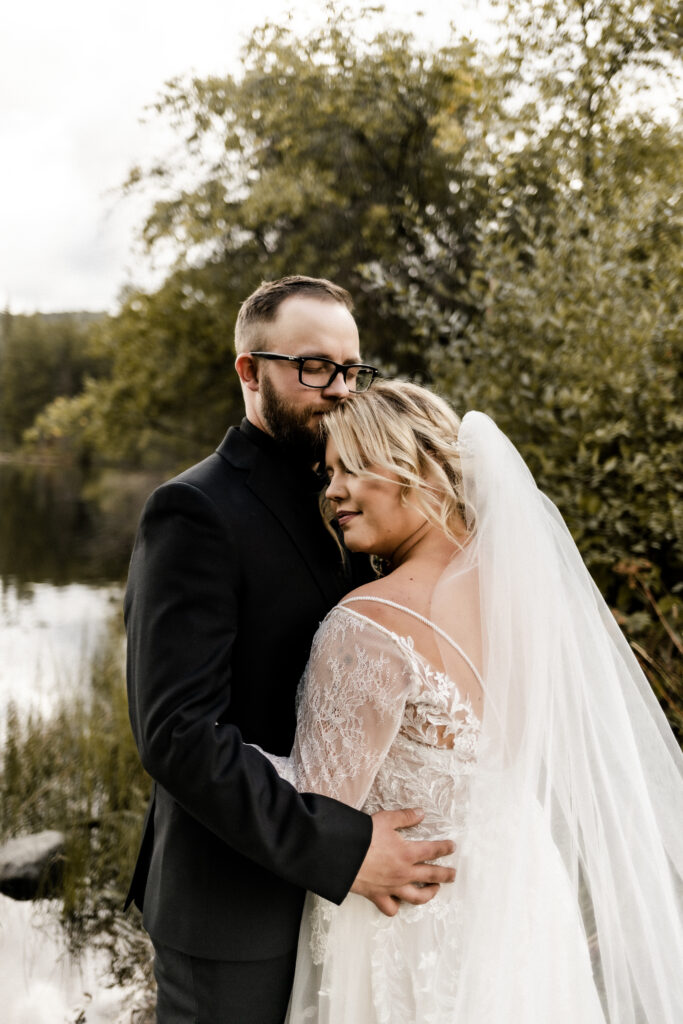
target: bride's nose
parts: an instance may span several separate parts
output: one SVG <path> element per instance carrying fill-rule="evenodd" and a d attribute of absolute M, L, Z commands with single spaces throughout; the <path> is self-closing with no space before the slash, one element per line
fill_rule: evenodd
<path fill-rule="evenodd" d="M 331 501 L 337 501 L 341 500 L 349 494 L 344 484 L 342 475 L 336 472 L 332 477 L 325 492 L 326 498 Z"/>

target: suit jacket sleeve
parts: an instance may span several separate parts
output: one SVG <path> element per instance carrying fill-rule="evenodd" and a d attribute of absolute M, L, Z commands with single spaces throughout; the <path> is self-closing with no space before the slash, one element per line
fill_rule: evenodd
<path fill-rule="evenodd" d="M 231 655 L 238 627 L 240 556 L 224 520 L 209 497 L 191 484 L 176 481 L 159 489 L 146 504 L 132 558 L 125 608 L 128 641 L 128 680 L 131 723 L 145 770 L 189 813 L 233 849 L 290 882 L 339 903 L 350 888 L 369 846 L 372 828 L 370 817 L 325 796 L 297 793 L 257 750 L 243 743 L 238 728 L 225 723 L 234 684 Z M 268 642 L 266 622 L 262 641 Z"/>

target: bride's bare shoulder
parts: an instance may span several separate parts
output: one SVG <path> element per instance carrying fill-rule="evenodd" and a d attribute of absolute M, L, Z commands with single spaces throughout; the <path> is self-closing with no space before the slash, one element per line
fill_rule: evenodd
<path fill-rule="evenodd" d="M 384 577 L 380 577 L 358 587 L 347 594 L 342 600 L 344 602 L 357 598 L 371 599 L 374 598 L 380 598 L 384 600 L 391 600 L 401 603 L 401 597 L 403 594 L 403 589 L 394 578 L 394 573 Z"/>
<path fill-rule="evenodd" d="M 367 617 L 392 630 L 404 619 L 406 613 L 382 602 L 387 601 L 422 612 L 420 606 L 423 602 L 419 581 L 395 571 L 387 576 L 369 582 L 353 590 L 342 599 L 342 604 L 349 602 L 349 607 Z"/>

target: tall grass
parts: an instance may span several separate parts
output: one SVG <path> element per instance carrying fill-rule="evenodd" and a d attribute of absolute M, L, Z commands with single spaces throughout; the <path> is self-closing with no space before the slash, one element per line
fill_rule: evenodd
<path fill-rule="evenodd" d="M 7 712 L 4 748 L 0 755 L 0 840 L 49 828 L 62 830 L 66 836 L 60 906 L 68 949 L 76 957 L 87 944 L 107 952 L 114 982 L 131 986 L 139 993 L 133 1018 L 138 1021 L 151 1020 L 152 952 L 138 912 L 133 908 L 124 915 L 122 909 L 135 860 L 150 783 L 140 764 L 128 721 L 120 632 L 112 629 L 91 663 L 91 687 L 87 697 L 75 699 L 47 719 L 35 715 L 22 722 L 13 705 Z"/>

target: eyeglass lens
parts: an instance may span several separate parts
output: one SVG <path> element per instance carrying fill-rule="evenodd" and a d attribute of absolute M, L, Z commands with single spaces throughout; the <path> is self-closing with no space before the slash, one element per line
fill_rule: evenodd
<path fill-rule="evenodd" d="M 305 359 L 301 366 L 301 379 L 304 384 L 311 387 L 323 388 L 329 385 L 335 375 L 337 368 L 336 364 L 330 361 L 318 359 Z M 345 377 L 347 385 L 351 391 L 361 392 L 368 389 L 372 382 L 374 374 L 372 369 L 363 367 L 353 366 L 346 368 Z"/>

